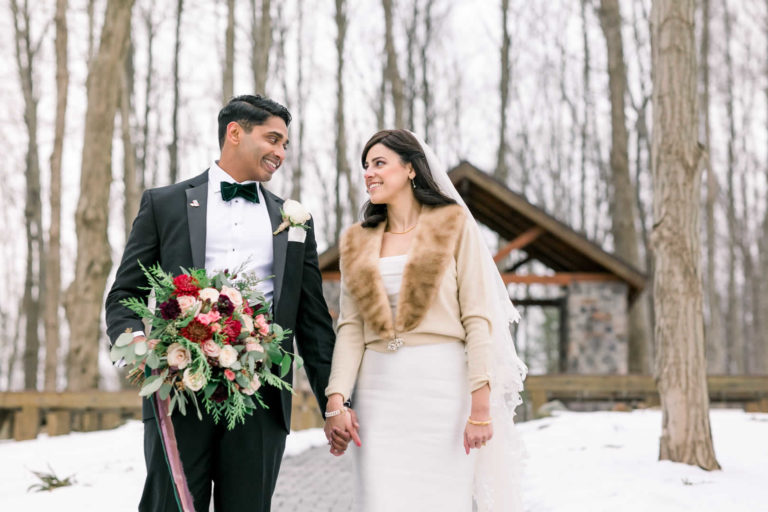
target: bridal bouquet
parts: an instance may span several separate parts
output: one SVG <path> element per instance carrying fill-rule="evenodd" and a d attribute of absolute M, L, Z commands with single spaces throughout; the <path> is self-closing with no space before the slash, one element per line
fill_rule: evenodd
<path fill-rule="evenodd" d="M 289 371 L 294 360 L 301 367 L 301 358 L 284 350 L 280 343 L 290 332 L 271 321 L 269 304 L 255 286 L 260 280 L 250 275 L 233 276 L 225 271 L 209 277 L 203 269 L 193 269 L 175 277 L 156 265 L 148 269 L 141 266 L 150 284 L 145 289 L 154 292 L 157 306 L 155 312 L 137 298 L 124 299 L 122 304 L 152 324 L 148 341 L 133 343 L 133 333 L 127 332 L 118 337 L 110 353 L 112 361 L 125 360 L 132 368 L 127 378 L 140 386 L 139 395 L 145 397 L 156 393 L 160 400 L 169 400 L 169 415 L 176 407 L 185 415 L 189 401 L 202 419 L 198 399 L 217 424 L 224 417 L 230 431 L 259 405 L 266 408 L 258 391 L 262 384 L 292 391 L 291 385 L 282 379 Z"/>

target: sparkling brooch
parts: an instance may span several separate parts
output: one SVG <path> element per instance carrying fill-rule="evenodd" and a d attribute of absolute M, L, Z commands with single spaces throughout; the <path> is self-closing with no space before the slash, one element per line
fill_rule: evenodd
<path fill-rule="evenodd" d="M 396 336 L 388 343 L 387 348 L 390 351 L 397 351 L 403 344 L 403 339 L 398 336 Z"/>

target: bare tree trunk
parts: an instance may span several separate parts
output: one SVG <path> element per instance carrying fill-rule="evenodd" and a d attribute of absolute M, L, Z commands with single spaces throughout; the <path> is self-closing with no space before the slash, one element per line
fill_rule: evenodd
<path fill-rule="evenodd" d="M 662 434 L 660 440 L 660 460 L 669 460 L 698 466 L 706 470 L 720 469 L 713 450 L 708 410 L 709 405 L 704 348 L 700 262 L 699 218 L 702 150 L 697 141 L 698 128 L 694 10 L 694 0 L 653 0 L 651 18 L 653 97 L 653 139 L 652 143 L 654 215 L 653 244 L 655 248 L 654 299 L 656 312 L 657 366 L 657 381 L 662 403 Z"/>
<path fill-rule="evenodd" d="M 708 323 L 706 331 L 708 372 L 718 374 L 723 374 L 727 373 L 726 362 L 725 337 L 722 323 L 720 297 L 716 286 L 715 269 L 715 250 L 716 246 L 715 233 L 715 206 L 718 194 L 718 188 L 717 178 L 712 167 L 711 154 L 710 97 L 709 60 L 710 46 L 709 41 L 711 16 L 709 0 L 703 0 L 701 4 L 703 20 L 701 50 L 701 60 L 700 67 L 702 75 L 702 100 L 705 143 L 708 154 L 705 162 L 706 166 L 706 199 L 705 206 L 707 247 L 706 288 L 708 312 Z"/>
<path fill-rule="evenodd" d="M 87 6 L 88 28 L 88 52 L 87 56 L 89 69 L 95 56 L 95 8 L 96 0 L 88 0 Z"/>
<path fill-rule="evenodd" d="M 768 374 L 768 279 L 764 278 L 768 275 L 768 208 L 764 211 L 761 229 L 761 233 L 759 245 L 760 249 L 759 253 L 760 257 L 760 272 L 763 277 L 759 280 L 758 317 L 760 321 L 756 343 L 758 348 L 759 372 L 764 374 Z M 766 55 L 768 55 L 768 0 L 765 0 L 766 11 L 764 33 L 766 37 Z M 765 161 L 765 182 L 768 183 L 768 161 Z M 766 104 L 766 113 L 768 116 L 768 87 L 765 88 Z M 768 80 L 768 60 L 765 60 L 765 79 Z M 764 198 L 764 204 L 768 203 L 767 194 Z M 768 138 L 765 145 L 768 147 Z"/>
<path fill-rule="evenodd" d="M 429 83 L 429 61 L 428 56 L 433 34 L 433 13 L 434 0 L 427 0 L 423 17 L 424 21 L 424 39 L 420 49 L 422 70 L 421 71 L 422 84 L 421 90 L 424 108 L 424 140 L 428 142 L 431 140 L 431 133 L 435 118 L 432 90 Z"/>
<path fill-rule="evenodd" d="M 111 267 L 111 253 L 107 232 L 108 224 L 112 142 L 119 90 L 113 85 L 119 82 L 129 38 L 133 0 L 108 0 L 99 50 L 89 71 L 87 103 L 82 162 L 80 195 L 76 212 L 76 228 L 78 243 L 74 282 L 68 287 L 65 305 L 71 331 L 70 350 L 68 362 L 68 389 L 75 391 L 98 388 L 98 357 L 101 328 L 100 320 L 105 286 Z"/>
<path fill-rule="evenodd" d="M 590 60 L 590 48 L 588 36 L 588 27 L 586 9 L 586 4 L 588 0 L 581 0 L 580 6 L 581 10 L 582 28 L 582 36 L 584 56 L 582 75 L 583 79 L 583 117 L 581 128 L 580 169 L 580 228 L 585 235 L 589 234 L 586 215 L 587 199 L 586 195 L 587 185 L 587 149 L 590 130 L 589 124 L 590 112 L 592 108 L 591 87 Z"/>
<path fill-rule="evenodd" d="M 34 64 L 41 43 L 32 43 L 30 31 L 30 10 L 26 0 L 20 6 L 18 0 L 11 0 L 10 4 L 14 27 L 15 56 L 24 100 L 24 120 L 27 132 L 26 167 L 25 227 L 27 247 L 24 293 L 22 310 L 25 318 L 25 340 L 23 361 L 25 389 L 36 389 L 38 370 L 40 339 L 38 329 L 44 282 L 44 265 L 39 153 L 37 134 L 37 115 L 38 99 L 34 84 Z"/>
<path fill-rule="evenodd" d="M 629 172 L 628 133 L 626 126 L 625 101 L 627 82 L 621 31 L 622 20 L 619 8 L 618 0 L 601 0 L 598 12 L 601 26 L 607 44 L 609 85 L 611 108 L 612 139 L 610 157 L 613 191 L 610 198 L 610 206 L 615 250 L 617 255 L 636 267 L 640 266 L 637 231 L 635 224 L 636 214 L 634 189 Z M 648 326 L 645 300 L 637 300 L 630 311 L 629 326 L 629 372 L 646 374 L 650 371 Z"/>
<path fill-rule="evenodd" d="M 334 240 L 338 241 L 342 230 L 344 210 L 340 193 L 340 178 L 344 176 L 347 184 L 349 203 L 353 212 L 358 206 L 358 195 L 352 179 L 350 167 L 347 156 L 344 99 L 344 52 L 348 19 L 345 0 L 336 0 L 335 18 L 337 29 L 336 47 L 337 51 L 337 74 L 336 78 L 337 94 L 336 123 L 336 140 L 335 144 L 336 154 L 336 224 Z"/>
<path fill-rule="evenodd" d="M 153 83 L 152 79 L 154 74 L 153 63 L 153 45 L 156 32 L 156 27 L 152 17 L 153 10 L 150 8 L 143 12 L 143 18 L 147 35 L 147 69 L 145 83 L 145 101 L 142 128 L 141 155 L 138 162 L 140 190 L 144 190 L 150 186 L 154 185 L 154 180 L 147 181 L 148 176 L 147 171 L 148 162 L 147 155 L 149 148 L 149 129 L 151 106 L 151 99 L 153 91 Z"/>
<path fill-rule="evenodd" d="M 125 63 L 121 77 L 120 104 L 121 132 L 123 151 L 124 206 L 123 211 L 125 235 L 127 241 L 133 221 L 138 212 L 140 197 L 139 183 L 136 160 L 136 151 L 132 133 L 131 118 L 133 110 L 134 72 L 133 61 L 133 48 L 129 40 L 129 47 L 125 57 Z"/>
<path fill-rule="evenodd" d="M 234 95 L 234 61 L 235 21 L 235 0 L 227 0 L 228 17 L 227 18 L 227 25 L 225 37 L 225 59 L 223 73 L 222 104 L 226 104 Z"/>
<path fill-rule="evenodd" d="M 511 39 L 508 27 L 509 4 L 509 0 L 502 0 L 501 8 L 502 12 L 502 30 L 501 63 L 500 96 L 501 101 L 500 112 L 500 116 L 499 141 L 497 153 L 497 160 L 494 175 L 501 183 L 506 183 L 508 179 L 508 168 L 506 160 L 506 156 L 508 147 L 507 140 L 507 113 L 509 101 L 509 92 L 511 68 L 509 57 Z"/>
<path fill-rule="evenodd" d="M 301 186 L 303 171 L 303 159 L 304 111 L 304 101 L 303 52 L 303 43 L 302 39 L 303 29 L 303 20 L 304 12 L 303 3 L 299 2 L 297 6 L 298 11 L 297 34 L 297 81 L 296 85 L 297 91 L 297 98 L 296 98 L 299 114 L 297 132 L 295 136 L 297 140 L 296 149 L 296 164 L 294 165 L 291 180 L 291 198 L 301 201 Z"/>
<path fill-rule="evenodd" d="M 61 242 L 61 174 L 69 75 L 67 56 L 68 29 L 67 24 L 67 0 L 56 0 L 55 24 L 56 30 L 55 43 L 56 65 L 56 113 L 53 149 L 50 159 L 51 174 L 50 183 L 50 222 L 48 244 L 46 251 L 46 293 L 44 319 L 46 344 L 44 390 L 55 391 L 57 382 L 57 370 L 59 362 L 60 331 L 59 310 L 61 302 L 61 269 L 60 264 Z"/>
<path fill-rule="evenodd" d="M 406 32 L 407 43 L 406 46 L 406 100 L 407 128 L 411 130 L 415 130 L 415 107 L 417 92 L 417 79 L 415 58 L 417 54 L 416 31 L 419 18 L 419 0 L 414 0 L 412 13 L 407 25 Z"/>
<path fill-rule="evenodd" d="M 733 98 L 733 67 L 730 48 L 732 22 L 728 6 L 724 4 L 725 51 L 727 91 L 726 110 L 728 126 L 727 165 L 728 178 L 727 183 L 727 219 L 729 235 L 728 248 L 728 279 L 726 329 L 727 350 L 726 355 L 728 373 L 739 374 L 744 372 L 743 357 L 743 342 L 739 314 L 742 309 L 742 303 L 740 295 L 737 289 L 736 276 L 737 257 L 736 252 L 738 229 L 735 208 L 735 156 L 734 147 L 736 134 L 735 129 Z"/>
<path fill-rule="evenodd" d="M 175 183 L 178 179 L 178 173 L 179 169 L 178 158 L 178 115 L 180 100 L 179 71 L 180 45 L 180 28 L 182 19 L 183 7 L 183 0 L 177 0 L 177 5 L 175 31 L 175 44 L 173 66 L 173 101 L 172 124 L 172 140 L 168 147 L 169 153 L 169 166 L 170 170 L 169 183 Z"/>
<path fill-rule="evenodd" d="M 269 69 L 269 56 L 272 44 L 272 24 L 270 10 L 270 0 L 261 0 L 261 12 L 259 16 L 255 0 L 251 0 L 252 16 L 252 45 L 253 43 L 251 63 L 255 92 L 262 95 L 266 94 L 266 85 Z"/>
<path fill-rule="evenodd" d="M 394 0 L 382 0 L 382 5 L 384 9 L 385 21 L 385 48 L 386 58 L 385 79 L 389 83 L 392 96 L 394 111 L 394 128 L 406 128 L 404 124 L 404 90 L 403 81 L 398 69 L 397 55 L 394 43 L 393 28 L 393 4 Z"/>

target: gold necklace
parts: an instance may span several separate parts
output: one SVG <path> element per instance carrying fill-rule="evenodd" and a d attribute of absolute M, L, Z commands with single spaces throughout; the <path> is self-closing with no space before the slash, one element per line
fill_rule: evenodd
<path fill-rule="evenodd" d="M 413 230 L 418 224 L 418 222 L 412 226 L 404 231 L 398 232 L 391 231 L 387 231 L 388 233 L 398 235 L 406 234 Z"/>

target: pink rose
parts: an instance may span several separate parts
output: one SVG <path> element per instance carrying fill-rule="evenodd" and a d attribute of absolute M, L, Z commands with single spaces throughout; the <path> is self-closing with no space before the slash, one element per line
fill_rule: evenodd
<path fill-rule="evenodd" d="M 257 339 L 252 337 L 245 338 L 245 349 L 248 353 L 252 351 L 264 352 L 264 349 Z"/>
<path fill-rule="evenodd" d="M 261 384 L 260 380 L 258 375 L 254 375 L 250 382 L 248 387 L 242 389 L 243 393 L 247 395 L 252 395 L 260 388 Z"/>
<path fill-rule="evenodd" d="M 188 365 L 191 360 L 191 354 L 189 350 L 178 343 L 174 343 L 169 346 L 167 354 L 167 359 L 169 366 L 174 366 L 180 369 L 184 369 Z"/>
<path fill-rule="evenodd" d="M 259 334 L 266 336 L 269 332 L 269 326 L 264 316 L 265 315 L 260 314 L 255 317 L 254 321 L 255 325 L 258 329 Z"/>
<path fill-rule="evenodd" d="M 221 348 L 214 340 L 210 339 L 205 341 L 202 345 L 202 349 L 205 355 L 212 358 L 218 358 L 221 351 Z"/>
<path fill-rule="evenodd" d="M 220 331 L 222 327 L 220 323 L 214 323 L 209 326 L 214 333 Z"/>
<path fill-rule="evenodd" d="M 199 314 L 195 317 L 198 321 L 204 325 L 208 325 L 219 320 L 221 316 L 219 312 L 214 310 L 212 310 L 207 313 Z"/>
<path fill-rule="evenodd" d="M 228 369 L 227 368 L 224 372 L 225 377 L 229 380 L 232 381 L 236 380 L 235 379 L 235 374 L 232 370 Z"/>
<path fill-rule="evenodd" d="M 198 302 L 196 298 L 192 296 L 188 295 L 184 295 L 177 298 L 180 307 L 183 315 L 185 315 L 191 311 L 197 304 Z"/>

